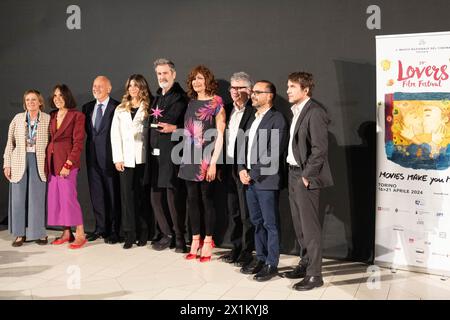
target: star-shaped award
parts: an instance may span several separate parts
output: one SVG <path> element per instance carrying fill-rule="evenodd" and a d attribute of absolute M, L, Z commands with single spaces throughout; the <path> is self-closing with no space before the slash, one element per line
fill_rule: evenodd
<path fill-rule="evenodd" d="M 150 115 L 154 117 L 157 121 L 159 117 L 163 117 L 162 116 L 163 109 L 159 109 L 159 105 L 158 107 L 157 105 L 155 109 L 151 108 L 151 113 Z"/>

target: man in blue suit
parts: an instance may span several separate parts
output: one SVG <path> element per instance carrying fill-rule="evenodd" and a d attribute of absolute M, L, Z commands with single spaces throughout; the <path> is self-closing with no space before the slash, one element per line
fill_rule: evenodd
<path fill-rule="evenodd" d="M 252 223 L 255 227 L 255 237 L 256 259 L 254 263 L 241 267 L 241 273 L 248 274 L 255 274 L 254 279 L 258 281 L 266 281 L 278 274 L 279 252 L 279 211 L 278 206 L 281 177 L 279 168 L 280 158 L 283 154 L 287 144 L 287 124 L 283 115 L 274 109 L 273 102 L 276 95 L 276 88 L 271 82 L 264 80 L 255 83 L 251 94 L 252 105 L 256 108 L 256 112 L 248 122 L 246 126 L 247 133 L 245 153 L 239 160 L 239 174 L 241 182 L 245 185 L 247 202 Z"/>
<path fill-rule="evenodd" d="M 94 241 L 102 236 L 106 243 L 113 244 L 119 242 L 120 214 L 120 203 L 118 203 L 119 196 L 118 177 L 112 158 L 110 131 L 112 121 L 115 110 L 119 102 L 109 97 L 112 88 L 110 80 L 104 76 L 98 76 L 93 83 L 92 91 L 95 99 L 81 107 L 86 117 L 85 128 L 87 134 L 86 147 L 86 159 L 90 196 L 96 223 L 95 231 L 87 235 L 87 241 Z"/>

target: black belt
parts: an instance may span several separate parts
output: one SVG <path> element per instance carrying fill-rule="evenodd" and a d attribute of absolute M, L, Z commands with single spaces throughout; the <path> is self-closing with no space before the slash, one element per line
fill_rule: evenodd
<path fill-rule="evenodd" d="M 296 170 L 301 170 L 301 168 L 302 167 L 298 166 L 289 165 L 289 169 L 291 170 L 298 171 Z"/>

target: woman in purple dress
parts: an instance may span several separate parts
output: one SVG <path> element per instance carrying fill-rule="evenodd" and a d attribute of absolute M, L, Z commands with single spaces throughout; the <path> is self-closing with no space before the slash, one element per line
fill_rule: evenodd
<path fill-rule="evenodd" d="M 201 248 L 200 262 L 210 261 L 214 244 L 212 237 L 215 220 L 215 212 L 213 200 L 213 183 L 216 178 L 216 165 L 221 152 L 225 127 L 225 112 L 221 98 L 216 95 L 218 85 L 212 73 L 207 67 L 200 65 L 191 70 L 187 80 L 188 94 L 190 100 L 184 119 L 184 137 L 183 156 L 179 172 L 179 177 L 185 180 L 187 189 L 189 213 L 193 237 L 190 252 L 185 258 L 189 260 L 197 258 L 197 251 Z M 200 238 L 202 221 L 201 220 L 201 211 L 199 205 L 203 205 L 204 215 L 205 237 L 203 242 Z"/>

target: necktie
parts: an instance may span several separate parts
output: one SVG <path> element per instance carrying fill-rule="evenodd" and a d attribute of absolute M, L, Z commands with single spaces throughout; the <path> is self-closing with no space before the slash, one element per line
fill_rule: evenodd
<path fill-rule="evenodd" d="M 95 120 L 94 127 L 97 133 L 99 130 L 103 115 L 102 108 L 103 104 L 99 104 L 98 106 L 96 115 Z"/>

